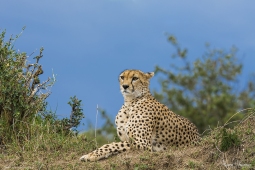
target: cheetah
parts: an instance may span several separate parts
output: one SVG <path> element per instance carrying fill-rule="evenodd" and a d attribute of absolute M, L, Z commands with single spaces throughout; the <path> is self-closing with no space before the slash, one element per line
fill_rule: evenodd
<path fill-rule="evenodd" d="M 145 73 L 139 70 L 124 70 L 119 76 L 120 89 L 124 99 L 124 103 L 117 115 L 115 120 L 118 136 L 121 141 L 103 145 L 103 146 L 90 153 L 81 157 L 80 160 L 85 161 L 96 161 L 109 156 L 129 150 L 132 148 L 140 149 L 144 149 L 152 151 L 161 151 L 166 150 L 168 146 L 188 146 L 197 142 L 200 138 L 197 127 L 187 119 L 174 113 L 163 104 L 162 104 L 155 99 L 150 92 L 149 87 L 150 79 L 154 76 L 154 72 Z"/>

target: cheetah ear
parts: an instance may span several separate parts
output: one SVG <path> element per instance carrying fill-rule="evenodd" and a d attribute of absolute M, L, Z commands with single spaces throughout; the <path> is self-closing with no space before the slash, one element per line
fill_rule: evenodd
<path fill-rule="evenodd" d="M 148 72 L 146 73 L 145 74 L 148 79 L 149 79 L 153 77 L 154 76 L 154 72 Z"/>

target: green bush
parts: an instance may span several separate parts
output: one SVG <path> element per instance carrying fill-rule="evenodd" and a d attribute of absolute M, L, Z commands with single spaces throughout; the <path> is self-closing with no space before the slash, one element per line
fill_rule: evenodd
<path fill-rule="evenodd" d="M 200 132 L 204 132 L 208 128 L 212 128 L 223 124 L 236 112 L 245 108 L 249 108 L 255 106 L 255 85 L 254 81 L 243 82 L 241 83 L 239 78 L 242 71 L 243 66 L 236 56 L 236 48 L 231 48 L 230 50 L 212 49 L 208 44 L 206 47 L 206 51 L 203 55 L 192 62 L 188 57 L 188 49 L 182 49 L 174 36 L 169 36 L 168 39 L 176 51 L 177 52 L 173 54 L 170 67 L 166 69 L 156 65 L 155 72 L 157 74 L 164 75 L 160 79 L 161 87 L 161 91 L 154 92 L 154 96 L 160 101 L 166 104 L 173 111 L 189 119 L 196 124 Z M 236 114 L 230 121 L 241 120 L 244 114 Z M 244 87 L 240 88 L 240 84 L 244 84 Z"/>
<path fill-rule="evenodd" d="M 47 110 L 47 104 L 46 99 L 50 94 L 49 88 L 54 84 L 55 80 L 54 76 L 44 81 L 40 81 L 40 77 L 43 73 L 43 69 L 39 62 L 43 55 L 43 48 L 40 49 L 39 55 L 34 57 L 34 63 L 28 63 L 27 54 L 23 52 L 17 52 L 14 48 L 14 43 L 20 37 L 12 38 L 12 37 L 5 43 L 5 30 L 0 35 L 0 144 L 5 144 L 9 142 L 22 142 L 25 140 L 29 140 L 32 134 L 31 125 L 33 123 L 50 123 L 51 128 L 56 130 L 56 132 L 66 134 L 74 132 L 84 116 L 81 106 L 81 101 L 75 96 L 70 98 L 69 104 L 72 109 L 70 118 L 65 118 L 61 120 L 58 119 L 53 112 Z"/>
<path fill-rule="evenodd" d="M 221 141 L 220 150 L 222 151 L 226 151 L 231 148 L 233 147 L 237 147 L 240 146 L 241 142 L 241 140 L 240 140 L 236 131 L 232 132 L 227 132 L 226 128 L 223 128 L 221 132 Z"/>
<path fill-rule="evenodd" d="M 36 114 L 45 110 L 46 103 L 45 100 L 49 95 L 51 93 L 46 89 L 54 84 L 54 80 L 50 78 L 43 82 L 40 81 L 39 77 L 43 72 L 42 66 L 38 63 L 43 56 L 43 48 L 41 48 L 38 56 L 34 57 L 35 63 L 28 63 L 27 58 L 27 54 L 23 52 L 18 52 L 14 50 L 14 44 L 18 37 L 14 38 L 11 37 L 7 42 L 4 41 L 5 37 L 5 30 L 0 35 L 0 125 L 1 123 L 0 134 L 1 142 L 10 140 L 12 134 L 18 134 L 19 137 L 23 136 L 23 134 L 19 133 L 19 130 L 27 127 Z"/>
<path fill-rule="evenodd" d="M 85 117 L 83 113 L 82 105 L 81 102 L 83 101 L 79 100 L 75 95 L 74 97 L 70 97 L 70 101 L 68 103 L 70 106 L 72 110 L 71 111 L 70 118 L 68 118 L 58 119 L 58 118 L 55 113 L 50 111 L 43 112 L 42 111 L 40 115 L 41 115 L 44 121 L 50 121 L 53 127 L 57 129 L 57 131 L 66 134 L 73 133 L 77 134 L 78 132 L 77 128 L 80 124 L 82 119 Z"/>

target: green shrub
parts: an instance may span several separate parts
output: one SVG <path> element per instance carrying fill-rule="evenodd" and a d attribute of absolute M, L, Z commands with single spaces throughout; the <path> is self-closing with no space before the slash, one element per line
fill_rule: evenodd
<path fill-rule="evenodd" d="M 59 120 L 53 112 L 47 110 L 47 103 L 45 100 L 50 94 L 49 87 L 53 86 L 55 80 L 54 76 L 44 81 L 40 81 L 40 77 L 43 73 L 43 69 L 39 62 L 43 55 L 43 48 L 40 49 L 39 55 L 34 57 L 34 63 L 29 63 L 27 59 L 29 57 L 26 53 L 17 52 L 14 48 L 14 43 L 19 37 L 19 35 L 14 38 L 10 37 L 9 41 L 5 42 L 5 30 L 0 35 L 0 144 L 4 144 L 14 141 L 20 143 L 31 138 L 32 132 L 32 123 L 47 124 L 53 129 L 52 133 L 58 133 L 66 135 L 70 133 L 77 132 L 77 127 L 80 123 L 82 118 L 84 117 L 82 108 L 81 107 L 81 101 L 75 96 L 70 98 L 69 104 L 72 109 L 70 117 Z"/>
<path fill-rule="evenodd" d="M 18 37 L 14 38 L 10 37 L 9 41 L 5 42 L 5 30 L 0 35 L 0 125 L 0 132 L 1 144 L 5 141 L 10 141 L 12 134 L 17 134 L 16 138 L 22 141 L 22 136 L 25 135 L 20 132 L 20 129 L 27 128 L 28 125 L 32 120 L 36 114 L 45 110 L 46 103 L 45 100 L 51 93 L 46 89 L 54 84 L 54 79 L 49 78 L 43 82 L 40 81 L 39 77 L 43 72 L 42 66 L 38 63 L 43 56 L 43 48 L 41 48 L 38 56 L 34 57 L 35 63 L 28 63 L 27 58 L 27 54 L 23 52 L 18 52 L 14 50 L 14 44 Z"/>
<path fill-rule="evenodd" d="M 212 49 L 208 44 L 206 47 L 205 53 L 193 61 L 188 56 L 188 50 L 181 48 L 174 36 L 169 36 L 169 40 L 173 47 L 176 51 L 169 62 L 172 64 L 167 68 L 163 68 L 157 65 L 154 72 L 162 76 L 160 80 L 161 86 L 161 91 L 154 92 L 154 96 L 160 101 L 166 104 L 173 111 L 191 120 L 198 128 L 201 133 L 210 127 L 213 128 L 224 124 L 231 116 L 233 121 L 243 119 L 243 114 L 236 114 L 233 118 L 232 115 L 236 112 L 245 108 L 252 108 L 255 104 L 255 83 L 253 77 L 246 82 L 241 82 L 244 84 L 244 88 L 239 88 L 240 81 L 239 79 L 242 72 L 243 64 L 238 60 L 237 53 L 237 49 L 233 47 L 229 50 L 217 49 Z M 229 126 L 233 126 L 233 124 L 229 124 Z"/>
<path fill-rule="evenodd" d="M 57 131 L 62 133 L 69 134 L 70 132 L 73 133 L 77 134 L 78 133 L 77 128 L 80 124 L 82 119 L 85 117 L 83 113 L 82 105 L 81 102 L 83 101 L 79 100 L 75 95 L 74 97 L 70 97 L 70 101 L 68 103 L 71 107 L 72 110 L 71 111 L 70 118 L 68 118 L 58 119 L 58 118 L 55 113 L 54 113 L 50 111 L 41 113 L 42 118 L 46 121 L 50 121 L 52 125 L 55 128 L 57 128 Z"/>
<path fill-rule="evenodd" d="M 231 148 L 233 147 L 237 147 L 240 146 L 241 142 L 241 141 L 236 131 L 230 132 L 232 131 L 227 132 L 226 128 L 223 128 L 221 132 L 221 139 L 220 150 L 222 151 L 226 151 Z"/>

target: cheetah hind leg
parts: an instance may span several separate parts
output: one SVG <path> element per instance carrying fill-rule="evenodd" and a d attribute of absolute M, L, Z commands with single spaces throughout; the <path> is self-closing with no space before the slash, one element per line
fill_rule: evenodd
<path fill-rule="evenodd" d="M 130 145 L 128 141 L 127 143 L 126 141 L 124 142 L 115 142 L 108 144 L 106 144 L 92 152 L 88 154 L 84 155 L 79 159 L 82 161 L 96 161 L 101 159 L 106 158 L 112 155 L 120 153 L 130 149 Z"/>

